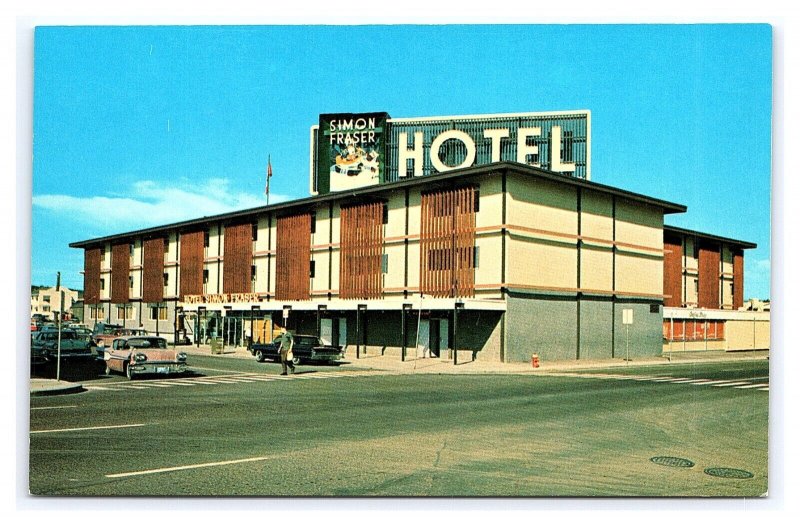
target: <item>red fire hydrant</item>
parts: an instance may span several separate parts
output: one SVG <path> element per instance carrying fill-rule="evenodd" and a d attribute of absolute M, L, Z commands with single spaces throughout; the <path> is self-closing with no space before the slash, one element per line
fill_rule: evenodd
<path fill-rule="evenodd" d="M 540 366 L 538 354 L 532 354 L 531 361 L 532 366 L 533 368 L 537 368 Z"/>

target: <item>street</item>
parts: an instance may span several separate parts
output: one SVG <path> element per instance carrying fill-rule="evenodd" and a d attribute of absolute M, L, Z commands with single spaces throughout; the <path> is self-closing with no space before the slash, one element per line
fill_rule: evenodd
<path fill-rule="evenodd" d="M 521 374 L 400 374 L 341 366 L 300 365 L 297 375 L 280 377 L 280 364 L 191 355 L 189 375 L 174 377 L 145 377 L 131 381 L 121 376 L 93 372 L 83 379 L 85 393 L 31 398 L 30 491 L 36 495 L 143 496 L 191 495 L 264 496 L 759 496 L 767 492 L 768 360 L 756 360 Z"/>

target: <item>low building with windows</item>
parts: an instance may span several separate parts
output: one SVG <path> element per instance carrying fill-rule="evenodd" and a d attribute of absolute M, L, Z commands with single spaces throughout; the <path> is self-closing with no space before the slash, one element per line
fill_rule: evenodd
<path fill-rule="evenodd" d="M 79 292 L 62 286 L 59 291 L 54 287 L 38 288 L 32 289 L 31 300 L 31 318 L 35 315 L 41 315 L 46 319 L 56 321 L 58 311 L 66 313 L 61 319 L 69 319 L 73 304 L 77 302 L 79 298 Z M 60 293 L 63 293 L 63 308 L 61 301 Z"/>
<path fill-rule="evenodd" d="M 200 344 L 221 339 L 227 346 L 271 339 L 278 327 L 321 336 L 324 341 L 343 346 L 349 358 L 380 354 L 405 359 L 436 357 L 457 362 L 480 360 L 507 362 L 529 361 L 535 352 L 543 360 L 597 359 L 661 355 L 666 344 L 665 308 L 733 310 L 742 304 L 742 251 L 756 245 L 664 226 L 665 216 L 687 211 L 685 206 L 590 181 L 589 112 L 550 113 L 391 120 L 385 113 L 320 115 L 320 125 L 312 127 L 310 182 L 312 197 L 72 243 L 72 247 L 84 250 L 85 319 L 147 329 L 172 339 Z M 713 261 L 720 268 L 716 275 L 709 270 Z"/>

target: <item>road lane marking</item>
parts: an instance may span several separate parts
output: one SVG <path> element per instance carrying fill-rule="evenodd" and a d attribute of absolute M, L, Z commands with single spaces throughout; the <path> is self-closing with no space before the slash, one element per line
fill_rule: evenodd
<path fill-rule="evenodd" d="M 763 391 L 769 391 L 769 387 L 763 387 L 765 388 L 760 388 L 756 390 Z"/>
<path fill-rule="evenodd" d="M 770 385 L 767 383 L 760 383 L 758 384 L 752 384 L 748 385 L 736 386 L 733 388 L 739 389 L 743 389 L 758 388 L 767 387 Z"/>
<path fill-rule="evenodd" d="M 115 429 L 123 428 L 140 427 L 145 426 L 150 424 L 126 424 L 124 425 L 100 426 L 77 428 L 70 428 L 30 431 L 30 434 L 52 433 L 61 432 L 84 431 L 92 430 Z"/>
<path fill-rule="evenodd" d="M 712 386 L 716 387 L 733 387 L 733 386 L 749 384 L 749 382 L 745 381 L 740 381 L 738 382 L 729 382 L 721 384 L 716 384 Z"/>
<path fill-rule="evenodd" d="M 29 409 L 34 410 L 39 410 L 56 409 L 75 408 L 79 406 L 75 405 L 67 405 L 65 406 L 56 406 L 36 407 L 32 407 Z"/>
<path fill-rule="evenodd" d="M 105 387 L 90 385 L 86 385 L 85 388 L 89 390 L 110 391 L 121 391 L 122 389 L 113 388 Z"/>
<path fill-rule="evenodd" d="M 729 381 L 731 380 L 705 380 L 701 381 L 696 381 L 691 384 L 693 385 L 711 385 L 730 382 Z"/>
<path fill-rule="evenodd" d="M 669 377 L 671 378 L 652 380 L 655 382 L 675 382 L 683 380 L 689 380 L 689 378 L 683 377 L 676 378 L 672 377 Z"/>
<path fill-rule="evenodd" d="M 277 455 L 257 457 L 225 461 L 171 467 L 132 472 L 109 474 L 104 476 L 108 478 L 118 478 L 145 475 L 169 472 L 220 466 L 251 462 L 255 462 L 276 459 Z"/>

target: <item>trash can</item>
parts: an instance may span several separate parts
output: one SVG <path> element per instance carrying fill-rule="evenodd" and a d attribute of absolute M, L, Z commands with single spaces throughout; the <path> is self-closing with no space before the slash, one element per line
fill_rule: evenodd
<path fill-rule="evenodd" d="M 210 342 L 211 346 L 211 353 L 214 354 L 221 354 L 222 352 L 222 339 L 220 338 L 211 338 Z"/>
<path fill-rule="evenodd" d="M 538 368 L 540 365 L 538 354 L 532 354 L 531 359 L 531 363 L 533 368 Z"/>

